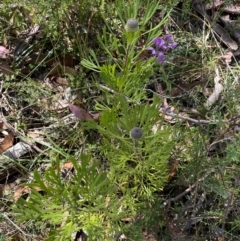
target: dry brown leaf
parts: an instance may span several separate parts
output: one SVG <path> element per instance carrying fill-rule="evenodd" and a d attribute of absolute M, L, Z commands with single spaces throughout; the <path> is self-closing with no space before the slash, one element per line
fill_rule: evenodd
<path fill-rule="evenodd" d="M 0 129 L 3 130 L 7 130 L 8 128 L 4 122 L 0 122 Z"/>
<path fill-rule="evenodd" d="M 232 4 L 224 6 L 223 11 L 228 13 L 235 14 L 240 14 L 240 7 L 239 3 L 235 3 L 237 4 Z"/>
<path fill-rule="evenodd" d="M 63 73 L 66 74 L 76 75 L 79 73 L 74 69 L 72 68 L 67 66 L 63 66 Z"/>
<path fill-rule="evenodd" d="M 33 190 L 29 187 L 24 187 L 20 185 L 20 187 L 19 185 L 16 189 L 15 187 L 14 194 L 14 201 L 16 202 L 19 198 L 25 194 L 27 194 L 31 193 L 31 190 Z M 34 188 L 33 189 L 38 192 L 43 191 L 40 188 L 36 187 Z M 45 182 L 45 186 L 47 186 L 46 184 Z"/>
<path fill-rule="evenodd" d="M 136 217 L 125 217 L 127 218 L 122 218 L 121 221 L 126 222 L 132 222 L 136 221 Z"/>
<path fill-rule="evenodd" d="M 62 72 L 61 64 L 59 63 L 54 63 L 52 66 L 51 70 L 45 75 L 48 76 L 53 75 L 60 76 Z"/>
<path fill-rule="evenodd" d="M 35 139 L 43 141 L 45 139 L 44 136 L 43 132 L 39 131 L 28 131 L 27 134 L 27 136 Z"/>
<path fill-rule="evenodd" d="M 208 10 L 214 8 L 216 8 L 222 5 L 223 3 L 224 5 L 224 1 L 222 0 L 215 0 L 210 3 L 206 3 L 204 6 L 205 9 Z"/>
<path fill-rule="evenodd" d="M 230 29 L 231 29 L 231 32 L 235 39 L 238 40 L 238 44 L 240 40 L 240 32 L 239 21 L 237 20 L 233 20 L 230 16 L 230 14 L 222 14 L 219 19 L 220 19 L 220 20 L 223 24 L 225 28 Z M 239 8 L 240 10 L 240 7 Z"/>
<path fill-rule="evenodd" d="M 11 132 L 10 132 L 6 135 L 5 136 L 5 137 L 3 141 L 1 142 L 0 143 L 0 154 L 4 152 L 6 150 L 13 146 L 14 134 Z"/>
<path fill-rule="evenodd" d="M 67 162 L 63 164 L 60 166 L 61 171 L 63 169 L 72 169 L 74 167 L 72 163 L 73 162 Z"/>
<path fill-rule="evenodd" d="M 32 190 L 28 187 L 24 187 L 20 186 L 16 188 L 14 192 L 14 201 L 16 202 L 21 196 L 25 194 L 29 194 L 31 191 Z"/>
<path fill-rule="evenodd" d="M 10 75 L 14 73 L 12 69 L 8 63 L 4 62 L 0 62 L 0 69 L 4 75 Z"/>
<path fill-rule="evenodd" d="M 57 77 L 55 81 L 59 84 L 65 86 L 69 86 L 69 83 L 67 79 L 65 79 L 67 78 Z"/>
<path fill-rule="evenodd" d="M 16 232 L 12 232 L 11 236 L 11 240 L 24 241 L 26 240 L 26 238 L 21 232 L 17 231 Z M 9 240 L 8 238 L 7 240 Z"/>
<path fill-rule="evenodd" d="M 93 116 L 90 114 L 85 110 L 75 105 L 70 104 L 69 107 L 69 108 L 75 116 L 76 117 L 80 119 L 81 120 L 85 121 L 90 120 L 94 120 Z"/>
<path fill-rule="evenodd" d="M 224 62 L 229 64 L 230 63 L 231 63 L 233 55 L 234 54 L 230 51 L 222 55 L 218 56 L 217 55 L 217 59 L 221 59 L 225 61 Z"/>
<path fill-rule="evenodd" d="M 61 173 L 61 177 L 64 179 L 66 179 L 70 178 L 72 173 L 73 173 L 74 167 L 72 163 L 70 162 L 66 162 L 68 163 L 65 163 L 60 166 L 60 170 L 58 169 L 59 170 L 55 170 L 55 172 L 56 174 L 60 172 Z"/>
<path fill-rule="evenodd" d="M 72 68 L 67 66 L 63 66 L 61 63 L 57 62 L 56 62 L 52 65 L 52 69 L 47 73 L 46 73 L 45 77 L 48 76 L 60 76 L 64 74 L 78 75 L 76 74 L 78 74 L 76 70 Z"/>
<path fill-rule="evenodd" d="M 238 48 L 238 44 L 234 41 L 226 30 L 219 24 L 214 22 L 210 16 L 209 16 L 204 7 L 201 3 L 201 1 L 195 0 L 194 0 L 192 4 L 192 8 L 197 12 L 210 24 L 212 29 L 213 29 L 214 33 L 218 39 L 222 42 L 228 47 L 232 50 L 237 50 Z"/>

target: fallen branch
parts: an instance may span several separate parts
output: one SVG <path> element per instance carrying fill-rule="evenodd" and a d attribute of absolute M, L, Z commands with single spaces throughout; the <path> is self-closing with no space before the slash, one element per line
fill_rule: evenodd
<path fill-rule="evenodd" d="M 177 197 L 171 198 L 169 199 L 164 202 L 163 205 L 165 207 L 170 204 L 170 203 L 178 200 L 190 192 L 196 187 L 199 182 L 205 180 L 211 173 L 215 172 L 215 169 L 212 169 L 208 171 L 202 178 L 198 179 L 195 183 L 190 186 L 183 192 L 176 196 Z"/>
<path fill-rule="evenodd" d="M 19 231 L 25 236 L 28 237 L 36 237 L 36 235 L 28 234 L 25 232 L 16 224 L 8 217 L 6 213 L 4 213 L 2 214 L 4 218 L 8 221 Z"/>
<path fill-rule="evenodd" d="M 162 107 L 159 111 L 163 114 L 169 116 L 178 118 L 184 120 L 192 122 L 196 124 L 212 124 L 217 123 L 217 121 L 209 120 L 200 120 L 199 118 L 199 120 L 184 116 L 180 114 L 177 114 L 173 112 L 168 112 L 168 111 L 163 109 Z"/>

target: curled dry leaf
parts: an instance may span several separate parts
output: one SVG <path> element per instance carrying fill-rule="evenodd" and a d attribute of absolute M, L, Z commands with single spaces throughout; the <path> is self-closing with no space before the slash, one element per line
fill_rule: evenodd
<path fill-rule="evenodd" d="M 65 86 L 69 86 L 69 80 L 68 82 L 67 78 L 57 77 L 55 81 L 59 84 Z"/>
<path fill-rule="evenodd" d="M 222 92 L 223 88 L 222 84 L 219 83 L 219 81 L 221 78 L 219 76 L 218 70 L 216 70 L 216 77 L 214 79 L 215 86 L 214 87 L 213 93 L 210 95 L 205 104 L 206 107 L 209 107 L 215 103 L 219 98 L 220 93 Z"/>
<path fill-rule="evenodd" d="M 81 120 L 85 121 L 89 120 L 93 120 L 94 119 L 92 115 L 90 114 L 85 110 L 75 105 L 70 104 L 69 107 L 69 108 L 71 111 L 75 116 L 76 117 Z"/>
<path fill-rule="evenodd" d="M 233 20 L 231 19 L 229 14 L 225 15 L 223 15 L 219 18 L 221 22 L 222 22 L 226 29 L 231 29 L 231 32 L 233 36 L 238 42 L 239 44 L 240 40 L 240 29 L 238 20 Z"/>
<path fill-rule="evenodd" d="M 19 185 L 16 189 L 15 187 L 14 194 L 14 200 L 15 202 L 21 197 L 26 194 L 30 194 L 32 189 L 29 187 L 25 187 L 20 185 L 20 187 Z M 33 189 L 38 192 L 39 192 L 43 191 L 38 187 L 34 187 Z M 48 185 L 46 184 L 45 184 L 46 186 Z"/>
<path fill-rule="evenodd" d="M 215 0 L 210 3 L 208 3 L 204 4 L 204 8 L 207 10 L 214 8 L 220 7 L 223 3 L 224 5 L 224 1 L 222 0 Z"/>
<path fill-rule="evenodd" d="M 21 186 L 17 187 L 14 191 L 14 201 L 16 202 L 19 198 L 25 194 L 29 194 L 31 191 L 32 190 L 28 187 L 24 187 Z"/>
<path fill-rule="evenodd" d="M 213 92 L 207 100 L 205 106 L 208 107 L 209 107 L 217 101 L 221 92 L 222 92 L 223 88 L 222 84 L 218 83 L 215 83 L 214 91 Z"/>
<path fill-rule="evenodd" d="M 234 54 L 230 51 L 229 51 L 224 54 L 216 57 L 219 59 L 223 60 L 223 62 L 228 64 L 231 63 L 233 55 Z"/>
<path fill-rule="evenodd" d="M 66 169 L 70 170 L 75 167 L 73 166 L 72 162 L 67 162 L 63 164 L 60 166 L 60 168 L 61 170 Z"/>
<path fill-rule="evenodd" d="M 6 135 L 5 136 L 5 137 L 3 141 L 1 142 L 0 143 L 0 153 L 2 153 L 6 150 L 13 146 L 14 134 L 11 132 L 10 132 Z"/>
<path fill-rule="evenodd" d="M 230 4 L 229 6 L 229 4 L 223 7 L 225 8 L 223 8 L 224 12 L 225 12 L 233 14 L 240 14 L 240 7 L 239 3 L 235 3 L 237 4 Z"/>

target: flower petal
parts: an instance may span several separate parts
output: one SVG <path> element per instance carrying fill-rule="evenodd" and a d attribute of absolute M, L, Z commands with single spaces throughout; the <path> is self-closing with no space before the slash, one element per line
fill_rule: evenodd
<path fill-rule="evenodd" d="M 152 47 L 148 46 L 150 47 L 147 47 L 147 50 L 151 51 L 152 56 L 153 55 L 156 55 L 156 50 Z"/>
<path fill-rule="evenodd" d="M 173 42 L 169 44 L 168 47 L 168 48 L 172 49 L 176 47 L 178 44 L 177 42 Z"/>
<path fill-rule="evenodd" d="M 163 52 L 159 52 L 157 57 L 157 61 L 161 64 L 165 63 L 164 62 L 164 53 Z"/>
<path fill-rule="evenodd" d="M 172 41 L 172 35 L 168 34 L 167 35 L 166 34 L 164 38 L 165 40 L 166 41 Z"/>
<path fill-rule="evenodd" d="M 163 45 L 164 47 L 165 43 L 165 42 L 162 38 L 158 37 L 159 38 L 155 38 L 152 40 L 156 47 L 158 48 L 162 48 Z"/>

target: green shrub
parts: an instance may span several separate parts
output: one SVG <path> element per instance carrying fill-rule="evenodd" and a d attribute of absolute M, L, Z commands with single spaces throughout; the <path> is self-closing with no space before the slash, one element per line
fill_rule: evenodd
<path fill-rule="evenodd" d="M 43 174 L 35 170 L 33 183 L 25 184 L 33 189 L 27 199 L 20 198 L 14 208 L 15 218 L 20 222 L 26 222 L 30 220 L 40 227 L 44 226 L 48 235 L 47 240 L 71 240 L 72 233 L 81 229 L 88 234 L 88 241 L 99 240 L 111 240 L 121 230 L 128 230 L 128 226 L 124 226 L 120 220 L 127 217 L 134 217 L 148 211 L 146 207 L 155 204 L 155 194 L 163 190 L 168 179 L 168 162 L 173 146 L 173 133 L 171 128 L 164 125 L 162 120 L 159 116 L 159 110 L 161 103 L 158 96 L 154 96 L 152 103 L 146 103 L 142 101 L 146 94 L 144 87 L 153 75 L 154 59 L 140 60 L 138 58 L 142 50 L 137 50 L 140 39 L 146 39 L 146 48 L 153 38 L 160 35 L 159 27 L 167 21 L 171 9 L 159 23 L 152 28 L 148 22 L 159 7 L 158 1 L 148 1 L 145 9 L 142 1 L 138 0 L 133 6 L 129 5 L 125 8 L 117 8 L 118 14 L 115 20 L 119 20 L 120 35 L 116 35 L 111 29 L 114 19 L 104 21 L 106 25 L 102 30 L 103 34 L 98 39 L 100 45 L 99 52 L 104 52 L 100 57 L 108 57 L 108 60 L 100 64 L 98 53 L 89 49 L 89 54 L 81 62 L 83 66 L 98 73 L 100 79 L 94 79 L 97 87 L 103 90 L 107 88 L 111 91 L 102 91 L 103 101 L 96 100 L 94 109 L 102 111 L 99 122 L 91 121 L 78 125 L 92 135 L 97 134 L 98 141 L 92 149 L 81 150 L 81 156 L 66 153 L 58 146 L 41 143 L 48 146 L 52 153 L 56 153 L 56 159 L 51 155 L 51 166 Z M 52 39 L 56 40 L 55 33 L 59 34 L 57 26 L 65 19 L 64 11 L 68 10 L 65 2 L 56 9 L 61 10 L 54 13 L 49 9 L 44 12 L 51 20 L 45 30 Z M 126 17 L 137 17 L 144 12 L 143 17 L 139 19 L 140 28 L 134 32 L 125 30 L 124 25 L 127 21 Z M 74 166 L 74 170 L 69 179 L 63 178 L 60 171 L 61 163 L 69 160 Z M 129 134 L 133 127 L 138 127 L 142 129 L 144 137 L 136 142 L 130 138 Z M 50 17 L 54 14 L 59 14 L 56 19 Z M 118 58 L 114 56 L 113 52 L 117 52 Z M 124 2 L 118 1 L 119 6 Z M 41 189 L 40 194 L 36 188 Z M 145 29 L 148 23 L 149 29 Z M 44 6 L 40 4 L 39 9 Z M 129 15 L 134 12 L 134 16 Z M 153 211 L 149 216 L 153 215 Z"/>

